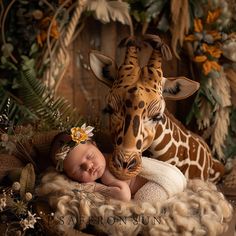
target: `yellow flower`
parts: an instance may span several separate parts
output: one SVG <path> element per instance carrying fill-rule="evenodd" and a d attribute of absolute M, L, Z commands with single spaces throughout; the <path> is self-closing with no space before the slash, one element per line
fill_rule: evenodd
<path fill-rule="evenodd" d="M 73 141 L 79 144 L 79 143 L 84 142 L 87 140 L 89 140 L 93 135 L 92 130 L 95 128 L 91 126 L 87 126 L 86 128 L 86 123 L 84 124 L 80 127 L 73 127 L 71 130 L 71 136 Z"/>

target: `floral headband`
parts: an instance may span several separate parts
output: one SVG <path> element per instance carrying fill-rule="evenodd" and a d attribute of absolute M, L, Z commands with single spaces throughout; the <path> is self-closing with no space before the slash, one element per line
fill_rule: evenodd
<path fill-rule="evenodd" d="M 81 143 L 83 144 L 87 142 L 86 141 L 90 140 L 93 135 L 92 130 L 93 132 L 94 127 L 90 126 L 86 126 L 86 123 L 85 123 L 80 127 L 75 127 L 71 128 L 70 133 L 71 139 L 69 142 L 65 142 L 65 143 L 59 150 L 56 154 L 55 157 L 56 163 L 57 161 L 56 170 L 57 170 L 61 172 L 63 171 L 63 163 L 66 158 L 68 154 L 73 148 Z"/>

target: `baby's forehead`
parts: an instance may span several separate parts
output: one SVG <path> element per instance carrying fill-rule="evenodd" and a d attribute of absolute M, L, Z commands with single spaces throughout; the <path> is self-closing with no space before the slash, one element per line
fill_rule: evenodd
<path fill-rule="evenodd" d="M 71 149 L 71 150 L 68 155 L 70 155 L 74 157 L 77 157 L 78 160 L 80 156 L 90 151 L 88 150 L 91 150 L 91 146 L 87 143 L 83 144 L 81 144 L 77 145 Z"/>

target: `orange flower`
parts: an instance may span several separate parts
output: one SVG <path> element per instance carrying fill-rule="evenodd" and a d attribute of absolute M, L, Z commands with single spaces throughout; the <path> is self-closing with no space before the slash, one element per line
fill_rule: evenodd
<path fill-rule="evenodd" d="M 194 61 L 199 63 L 203 63 L 203 71 L 204 75 L 208 75 L 213 69 L 217 71 L 220 71 L 221 70 L 221 66 L 215 61 L 212 61 L 208 60 L 207 56 L 203 55 L 199 55 L 201 56 L 196 56 L 194 59 Z"/>
<path fill-rule="evenodd" d="M 194 19 L 194 31 L 197 32 L 202 32 L 203 31 L 203 27 L 201 19 Z"/>
<path fill-rule="evenodd" d="M 194 61 L 199 63 L 203 62 L 207 60 L 207 57 L 204 55 L 200 55 L 202 56 L 198 56 L 194 57 Z"/>
<path fill-rule="evenodd" d="M 211 31 L 207 31 L 208 35 L 209 33 L 213 38 L 215 40 L 221 39 L 222 37 L 220 33 L 217 31 L 213 30 Z"/>
<path fill-rule="evenodd" d="M 56 20 L 52 20 L 52 19 L 53 18 L 48 16 L 41 20 L 40 25 L 41 30 L 39 34 L 37 36 L 37 40 L 38 44 L 42 47 L 47 37 L 47 32 L 50 25 L 52 22 L 50 33 L 50 37 L 57 39 L 59 38 L 59 32 L 57 22 Z"/>
<path fill-rule="evenodd" d="M 194 35 L 192 34 L 189 35 L 184 37 L 186 38 L 183 40 L 188 41 L 195 41 L 196 39 Z"/>
<path fill-rule="evenodd" d="M 219 58 L 221 56 L 222 52 L 218 47 L 214 46 L 215 45 L 210 46 L 204 43 L 202 45 L 202 50 L 205 52 L 209 53 L 212 57 L 217 58 Z"/>
<path fill-rule="evenodd" d="M 221 66 L 215 61 L 211 61 L 207 60 L 203 63 L 203 73 L 206 75 L 208 75 L 213 69 L 217 71 L 220 71 L 221 70 Z"/>
<path fill-rule="evenodd" d="M 43 42 L 46 40 L 47 34 L 44 30 L 40 32 L 37 36 L 37 43 L 42 47 L 43 46 Z"/>
<path fill-rule="evenodd" d="M 219 8 L 214 11 L 213 12 L 209 11 L 208 10 L 207 20 L 206 18 L 206 23 L 209 24 L 214 23 L 219 17 L 221 13 L 221 9 Z"/>

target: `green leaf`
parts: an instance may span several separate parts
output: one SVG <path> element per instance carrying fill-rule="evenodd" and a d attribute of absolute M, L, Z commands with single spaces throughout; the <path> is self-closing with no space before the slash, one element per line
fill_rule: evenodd
<path fill-rule="evenodd" d="M 29 56 L 31 56 L 37 52 L 38 50 L 39 49 L 37 44 L 35 43 L 33 44 L 32 45 L 30 49 Z"/>
<path fill-rule="evenodd" d="M 5 56 L 1 56 L 1 62 L 2 64 L 6 64 L 7 62 L 7 60 Z"/>

